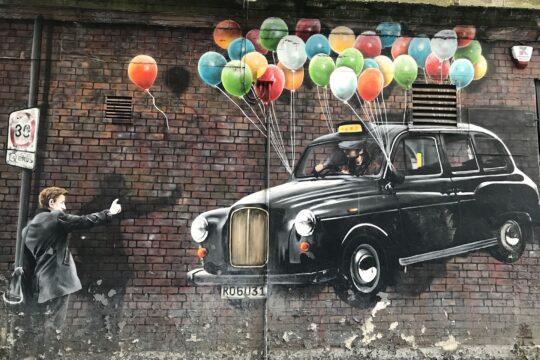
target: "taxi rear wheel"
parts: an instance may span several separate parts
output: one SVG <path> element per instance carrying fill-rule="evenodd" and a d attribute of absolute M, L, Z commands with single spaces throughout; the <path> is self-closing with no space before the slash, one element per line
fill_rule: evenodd
<path fill-rule="evenodd" d="M 521 224 L 517 220 L 509 219 L 502 223 L 500 227 L 497 230 L 497 238 L 498 242 L 497 246 L 492 249 L 491 254 L 498 260 L 505 263 L 512 263 L 518 260 L 524 252 L 527 240 L 528 228 L 531 225 Z"/>
<path fill-rule="evenodd" d="M 368 307 L 375 303 L 378 299 L 377 294 L 384 289 L 385 279 L 387 275 L 387 269 L 384 254 L 374 244 L 362 242 L 357 242 L 347 247 L 343 254 L 341 270 L 343 278 L 341 282 L 334 287 L 338 296 L 344 301 L 350 305 L 358 307 Z"/>

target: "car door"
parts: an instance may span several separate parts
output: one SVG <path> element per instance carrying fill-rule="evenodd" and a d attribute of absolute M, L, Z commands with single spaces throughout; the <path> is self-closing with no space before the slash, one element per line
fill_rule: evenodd
<path fill-rule="evenodd" d="M 402 231 L 402 240 L 404 248 L 408 249 L 407 256 L 426 253 L 454 246 L 459 243 L 457 230 L 459 219 L 459 209 L 452 181 L 442 165 L 438 139 L 438 135 L 423 133 L 418 134 L 410 133 L 399 139 L 393 151 L 392 159 L 395 169 L 405 176 L 404 182 L 394 187 L 395 194 L 399 200 Z"/>

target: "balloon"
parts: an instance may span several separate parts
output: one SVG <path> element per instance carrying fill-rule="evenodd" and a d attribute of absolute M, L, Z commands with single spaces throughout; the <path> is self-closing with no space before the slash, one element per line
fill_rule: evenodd
<path fill-rule="evenodd" d="M 226 64 L 221 75 L 221 79 L 224 87 L 227 92 L 231 95 L 240 97 L 247 93 L 250 89 L 252 84 L 252 79 L 253 79 L 251 71 L 248 66 L 244 63 L 238 60 L 233 60 Z"/>
<path fill-rule="evenodd" d="M 391 50 L 392 58 L 395 59 L 399 56 L 408 53 L 408 48 L 410 43 L 412 39 L 411 37 L 401 37 L 396 40 L 392 46 Z"/>
<path fill-rule="evenodd" d="M 450 67 L 450 60 L 440 60 L 433 52 L 426 58 L 425 69 L 426 75 L 430 78 L 439 82 L 441 82 L 448 78 Z"/>
<path fill-rule="evenodd" d="M 383 48 L 391 47 L 396 40 L 401 34 L 401 26 L 399 23 L 387 22 L 382 22 L 377 26 L 376 30 L 380 37 Z"/>
<path fill-rule="evenodd" d="M 458 48 L 462 48 L 468 46 L 476 36 L 476 30 L 474 26 L 468 25 L 470 26 L 458 26 L 454 27 L 454 31 L 456 32 L 458 39 Z"/>
<path fill-rule="evenodd" d="M 317 54 L 323 54 L 330 55 L 331 51 L 329 41 L 324 35 L 320 34 L 315 34 L 308 39 L 306 43 L 305 50 L 307 55 L 310 60 Z"/>
<path fill-rule="evenodd" d="M 369 58 L 370 59 L 365 59 L 364 62 L 363 70 L 365 70 L 369 68 L 374 68 L 379 69 L 379 66 L 377 62 L 373 59 Z"/>
<path fill-rule="evenodd" d="M 419 68 L 424 68 L 427 56 L 431 53 L 431 49 L 430 40 L 426 37 L 416 37 L 411 40 L 408 49 L 408 54 L 413 57 Z"/>
<path fill-rule="evenodd" d="M 243 37 L 239 37 L 230 43 L 228 49 L 228 55 L 231 60 L 239 60 L 248 53 L 256 51 L 253 43 L 249 40 Z"/>
<path fill-rule="evenodd" d="M 360 50 L 365 57 L 375 57 L 381 54 L 382 45 L 380 39 L 375 32 L 370 31 L 366 31 L 359 35 L 356 39 L 354 46 L 356 49 Z"/>
<path fill-rule="evenodd" d="M 378 65 L 384 79 L 384 83 L 383 87 L 387 87 L 392 81 L 394 76 L 394 65 L 391 59 L 384 55 L 379 55 L 374 59 Z"/>
<path fill-rule="evenodd" d="M 260 30 L 259 36 L 261 45 L 268 50 L 275 51 L 279 42 L 284 36 L 288 35 L 288 27 L 284 20 L 280 18 L 274 17 L 270 17 L 263 21 Z"/>
<path fill-rule="evenodd" d="M 246 38 L 251 41 L 257 51 L 265 56 L 268 52 L 268 50 L 262 47 L 260 43 L 260 38 L 259 40 L 260 33 L 258 29 L 252 29 L 246 34 Z"/>
<path fill-rule="evenodd" d="M 474 67 L 472 63 L 467 59 L 458 59 L 453 62 L 450 68 L 450 72 L 449 76 L 452 83 L 459 89 L 463 88 L 470 84 L 474 77 Z"/>
<path fill-rule="evenodd" d="M 237 38 L 242 36 L 241 28 L 239 24 L 233 20 L 223 20 L 217 24 L 214 30 L 213 35 L 214 42 L 222 49 L 227 49 L 231 41 Z"/>
<path fill-rule="evenodd" d="M 340 67 L 344 66 L 350 68 L 354 71 L 356 75 L 359 75 L 364 65 L 364 58 L 361 52 L 355 48 L 348 48 L 341 53 L 336 60 L 336 67 Z"/>
<path fill-rule="evenodd" d="M 472 64 L 475 64 L 481 56 L 482 50 L 480 43 L 476 40 L 473 40 L 469 45 L 463 48 L 458 49 L 454 55 L 454 59 L 466 59 L 470 60 Z"/>
<path fill-rule="evenodd" d="M 335 65 L 333 60 L 330 56 L 322 54 L 318 54 L 314 56 L 309 65 L 309 74 L 311 79 L 316 85 L 320 86 L 324 86 L 328 85 L 330 76 L 334 69 L 335 69 Z"/>
<path fill-rule="evenodd" d="M 311 19 L 303 18 L 297 21 L 296 28 L 296 36 L 300 37 L 305 43 L 312 35 L 320 33 L 321 29 L 321 24 L 319 19 Z"/>
<path fill-rule="evenodd" d="M 221 74 L 227 62 L 224 56 L 216 52 L 210 51 L 202 55 L 198 63 L 198 72 L 201 79 L 208 85 L 215 87 L 221 83 Z"/>
<path fill-rule="evenodd" d="M 300 68 L 296 70 L 291 70 L 287 68 L 282 64 L 278 62 L 278 67 L 284 72 L 285 80 L 284 88 L 293 92 L 299 89 L 303 83 L 304 75 L 304 69 Z"/>
<path fill-rule="evenodd" d="M 255 93 L 264 104 L 268 104 L 278 98 L 281 94 L 284 88 L 285 78 L 284 72 L 276 65 L 269 65 L 261 77 L 256 80 L 254 88 Z"/>
<path fill-rule="evenodd" d="M 368 102 L 373 100 L 379 95 L 383 88 L 384 82 L 384 78 L 380 70 L 373 68 L 369 68 L 362 72 L 359 77 L 357 83 L 357 88 L 359 95 L 364 101 Z"/>
<path fill-rule="evenodd" d="M 299 37 L 295 35 L 287 35 L 280 40 L 277 47 L 277 53 L 278 59 L 283 65 L 292 70 L 295 70 L 303 66 L 307 59 L 307 55 L 305 51 L 305 44 L 303 40 Z"/>
<path fill-rule="evenodd" d="M 353 47 L 355 40 L 355 38 L 353 30 L 347 27 L 343 26 L 338 26 L 332 30 L 329 36 L 329 42 L 331 49 L 335 52 L 339 54 L 343 51 L 348 48 Z"/>
<path fill-rule="evenodd" d="M 253 81 L 260 77 L 265 71 L 268 65 L 268 62 L 265 56 L 257 52 L 250 52 L 243 57 L 242 60 L 250 69 L 252 73 L 253 77 Z"/>
<path fill-rule="evenodd" d="M 441 60 L 446 60 L 451 58 L 455 53 L 457 49 L 457 44 L 458 44 L 456 31 L 452 30 L 443 30 L 436 33 L 434 37 L 431 40 L 431 49 L 434 54 Z"/>
<path fill-rule="evenodd" d="M 157 71 L 158 71 L 156 62 L 151 56 L 145 55 L 136 55 L 130 62 L 128 68 L 128 76 L 131 81 L 138 87 L 144 90 L 148 90 L 153 84 L 157 76 Z"/>
<path fill-rule="evenodd" d="M 357 86 L 357 78 L 356 74 L 354 70 L 348 67 L 343 66 L 335 69 L 332 73 L 329 81 L 331 90 L 335 97 L 344 102 L 347 102 L 355 93 Z"/>
<path fill-rule="evenodd" d="M 485 73 L 486 75 L 488 65 L 486 60 L 484 56 L 480 55 L 480 57 L 476 63 L 474 65 L 474 80 L 478 80 L 484 77 Z"/>
<path fill-rule="evenodd" d="M 418 67 L 413 57 L 409 55 L 399 55 L 394 61 L 394 78 L 396 81 L 403 89 L 408 90 L 411 88 L 413 82 L 416 80 L 418 72 Z"/>

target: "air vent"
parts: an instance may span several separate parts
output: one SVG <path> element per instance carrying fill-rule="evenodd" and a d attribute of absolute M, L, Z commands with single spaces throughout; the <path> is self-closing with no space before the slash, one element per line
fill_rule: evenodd
<path fill-rule="evenodd" d="M 421 125 L 424 124 L 449 125 L 457 125 L 458 120 L 457 103 L 457 93 L 455 85 L 441 84 L 413 84 L 412 91 L 412 118 L 413 124 Z"/>
<path fill-rule="evenodd" d="M 132 123 L 132 97 L 120 96 L 106 96 L 106 103 L 105 118 L 110 119 L 112 123 Z"/>

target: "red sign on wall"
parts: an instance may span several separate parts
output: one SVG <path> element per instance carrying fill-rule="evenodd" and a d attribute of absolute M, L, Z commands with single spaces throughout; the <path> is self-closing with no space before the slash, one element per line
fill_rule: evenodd
<path fill-rule="evenodd" d="M 37 131 L 39 124 L 39 108 L 32 108 L 13 112 L 10 114 L 9 121 L 8 140 L 6 158 L 8 164 L 29 169 L 33 169 L 35 165 L 35 156 L 37 140 Z"/>

